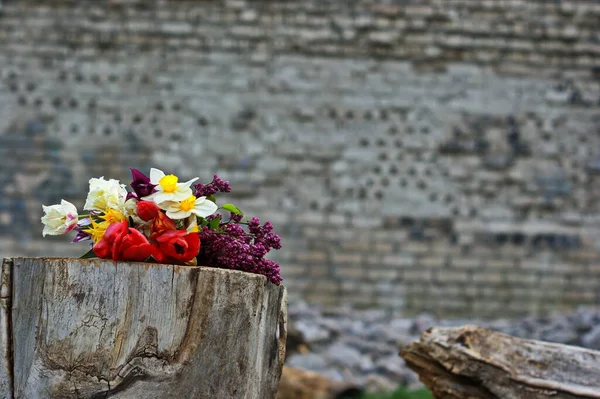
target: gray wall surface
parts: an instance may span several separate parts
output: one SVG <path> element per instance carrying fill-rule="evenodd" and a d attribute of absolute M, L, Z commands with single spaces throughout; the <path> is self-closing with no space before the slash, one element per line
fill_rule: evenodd
<path fill-rule="evenodd" d="M 61 197 L 83 206 L 89 177 L 105 176 L 129 183 L 129 167 L 158 167 L 186 178 L 197 176 L 208 182 L 215 172 L 233 184 L 229 199 L 248 213 L 273 221 L 285 247 L 273 255 L 291 292 L 315 303 L 433 312 L 445 316 L 541 313 L 582 304 L 600 304 L 599 218 L 600 128 L 600 5 L 597 1 L 451 0 L 403 1 L 364 0 L 180 1 L 3 1 L 0 22 L 0 255 L 81 256 L 88 247 L 69 243 L 65 237 L 41 239 L 41 204 L 59 203 Z"/>

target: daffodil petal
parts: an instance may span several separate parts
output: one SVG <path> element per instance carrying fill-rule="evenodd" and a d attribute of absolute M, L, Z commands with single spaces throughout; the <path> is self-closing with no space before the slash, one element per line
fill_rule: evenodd
<path fill-rule="evenodd" d="M 200 217 L 206 217 L 214 213 L 219 207 L 213 202 L 207 199 L 201 200 L 202 197 L 196 201 L 196 205 L 192 211 L 195 214 Z"/>
<path fill-rule="evenodd" d="M 150 180 L 152 184 L 158 184 L 159 180 L 166 176 L 164 172 L 160 170 L 155 168 L 151 168 L 150 171 Z"/>

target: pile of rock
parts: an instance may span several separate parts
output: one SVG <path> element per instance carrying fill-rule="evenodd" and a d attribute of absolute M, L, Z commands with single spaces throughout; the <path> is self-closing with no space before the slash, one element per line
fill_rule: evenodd
<path fill-rule="evenodd" d="M 600 349 L 600 308 L 583 307 L 568 313 L 559 313 L 543 317 L 527 317 L 516 319 L 499 319 L 495 320 L 469 319 L 443 320 L 426 313 L 412 318 L 403 317 L 381 310 L 354 310 L 347 308 L 328 309 L 310 305 L 294 298 L 289 304 L 290 348 L 286 364 L 292 367 L 311 370 L 336 381 L 343 381 L 363 387 L 369 391 L 392 390 L 401 384 L 414 389 L 421 386 L 416 374 L 408 368 L 398 354 L 400 347 L 418 338 L 422 332 L 431 326 L 455 326 L 473 324 L 519 337 L 587 347 L 593 349 Z"/>

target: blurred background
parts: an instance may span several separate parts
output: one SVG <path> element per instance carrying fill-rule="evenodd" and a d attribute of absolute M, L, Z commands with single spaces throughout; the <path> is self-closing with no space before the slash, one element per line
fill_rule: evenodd
<path fill-rule="evenodd" d="M 594 0 L 421 0 L 93 0 L 0 0 L 0 256 L 81 256 L 88 248 L 63 237 L 41 238 L 41 204 L 59 203 L 62 197 L 82 207 L 89 178 L 103 176 L 130 183 L 129 166 L 147 171 L 153 166 L 187 179 L 196 176 L 209 183 L 215 173 L 233 184 L 229 198 L 247 214 L 273 221 L 284 247 L 270 257 L 280 263 L 284 282 L 291 295 L 290 312 L 304 343 L 294 362 L 340 381 L 374 382 L 379 388 L 418 383 L 403 367 L 394 345 L 417 336 L 428 325 L 477 319 L 518 335 L 600 348 L 600 317 L 593 306 L 600 304 L 600 197 L 600 3 Z M 389 342 L 386 348 L 364 347 L 369 342 Z"/>

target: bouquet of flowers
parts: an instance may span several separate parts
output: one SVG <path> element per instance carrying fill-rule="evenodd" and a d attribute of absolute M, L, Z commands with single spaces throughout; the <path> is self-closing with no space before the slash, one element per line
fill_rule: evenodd
<path fill-rule="evenodd" d="M 215 175 L 209 184 L 196 183 L 198 177 L 181 183 L 177 176 L 152 168 L 149 177 L 136 169 L 131 169 L 133 181 L 130 185 L 132 190 L 128 192 L 125 186 L 115 179 L 93 178 L 89 180 L 89 192 L 83 209 L 89 213 L 80 215 L 72 203 L 63 199 L 59 205 L 43 206 L 44 215 L 41 220 L 44 225 L 43 235 L 58 235 L 73 231 L 78 232 L 72 242 L 91 241 L 91 250 L 81 258 L 91 258 L 95 257 L 117 261 L 141 261 L 185 265 L 199 265 L 240 270 L 264 275 L 277 286 L 282 280 L 277 263 L 264 258 L 270 249 L 281 249 L 280 237 L 273 232 L 273 227 L 269 221 L 261 225 L 258 218 L 245 219 L 243 214 L 235 205 L 228 203 L 218 207 L 215 194 L 219 192 L 230 192 L 230 184 Z M 216 212 L 219 210 L 227 211 L 228 215 Z"/>

